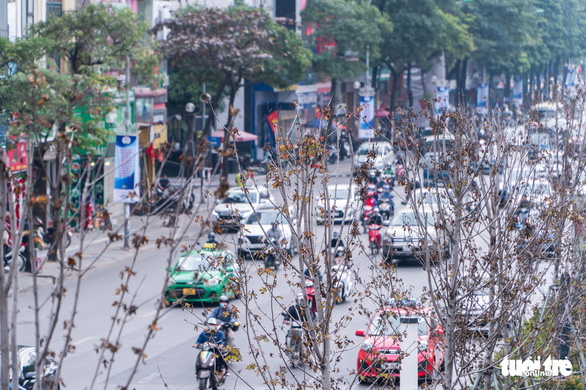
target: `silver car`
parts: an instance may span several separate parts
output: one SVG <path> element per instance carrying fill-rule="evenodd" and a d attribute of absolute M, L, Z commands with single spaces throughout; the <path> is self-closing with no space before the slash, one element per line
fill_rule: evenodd
<path fill-rule="evenodd" d="M 250 217 L 254 210 L 274 206 L 275 200 L 268 190 L 264 189 L 246 188 L 233 188 L 228 191 L 225 198 L 218 202 L 212 213 L 212 222 L 223 230 L 239 230 L 241 223 Z"/>
<path fill-rule="evenodd" d="M 268 243 L 266 232 L 271 228 L 271 224 L 276 221 L 280 230 L 283 234 L 282 248 L 286 250 L 292 257 L 296 251 L 295 243 L 292 236 L 292 231 L 289 223 L 281 211 L 272 209 L 265 210 L 257 210 L 256 213 L 251 214 L 240 229 L 238 241 L 238 255 L 243 258 L 249 257 L 253 258 L 258 254 L 265 251 Z M 296 220 L 293 216 L 290 222 L 295 226 Z"/>

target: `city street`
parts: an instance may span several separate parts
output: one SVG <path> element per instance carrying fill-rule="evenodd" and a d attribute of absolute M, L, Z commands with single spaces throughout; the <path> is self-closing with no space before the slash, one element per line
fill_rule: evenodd
<path fill-rule="evenodd" d="M 158 238 L 171 235 L 172 229 L 163 226 L 164 219 L 154 217 L 147 231 L 150 242 L 140 250 L 136 264 L 136 275 L 131 278 L 128 293 L 137 307 L 136 314 L 127 319 L 122 330 L 118 325 L 110 329 L 121 282 L 119 274 L 133 261 L 133 251 L 122 251 L 120 242 L 114 243 L 96 263 L 94 267 L 83 279 L 73 338 L 74 349 L 65 361 L 62 376 L 67 388 L 80 389 L 88 387 L 98 367 L 98 378 L 94 388 L 114 389 L 125 385 L 137 361 L 137 354 L 131 349 L 143 345 L 148 328 L 152 323 L 165 279 L 165 269 L 169 263 L 169 250 L 163 246 L 158 250 L 155 244 Z M 244 264 L 244 274 L 251 278 L 248 283 L 249 295 L 253 290 L 257 298 L 248 302 L 248 309 L 262 317 L 263 330 L 255 324 L 253 333 L 244 320 L 245 301 L 241 300 L 230 301 L 241 314 L 242 327 L 235 335 L 235 344 L 241 351 L 244 360 L 232 364 L 232 374 L 227 380 L 225 388 L 265 389 L 259 376 L 247 368 L 251 363 L 266 364 L 274 374 L 285 366 L 277 348 L 269 343 L 262 343 L 261 355 L 255 355 L 257 349 L 249 347 L 249 341 L 263 332 L 269 332 L 283 344 L 286 328 L 281 328 L 282 318 L 280 314 L 293 300 L 298 291 L 294 291 L 289 282 L 298 282 L 297 274 L 282 267 L 278 270 L 273 293 L 278 299 L 272 299 L 268 293 L 262 293 L 263 281 L 273 282 L 273 276 L 257 273 L 263 262 L 247 260 Z M 163 318 L 155 325 L 158 329 L 148 345 L 144 358 L 139 360 L 137 372 L 130 383 L 130 389 L 159 389 L 166 385 L 173 389 L 191 389 L 195 387 L 194 370 L 196 351 L 192 346 L 201 330 L 205 309 L 200 307 L 186 308 L 164 308 Z M 352 254 L 358 281 L 354 297 L 334 308 L 333 329 L 341 328 L 338 337 L 349 339 L 349 345 L 340 351 L 340 360 L 334 366 L 334 378 L 342 378 L 350 388 L 367 387 L 359 386 L 355 375 L 357 354 L 363 338 L 355 336 L 356 329 L 365 329 L 370 317 L 359 313 L 369 310 L 371 314 L 380 304 L 374 301 L 386 292 L 365 294 L 365 284 L 373 278 L 381 278 L 381 272 L 387 272 L 380 267 L 380 255 L 370 256 L 356 248 Z M 392 287 L 406 291 L 411 298 L 420 300 L 427 285 L 427 275 L 416 261 L 397 267 L 397 285 Z M 33 294 L 22 294 L 20 300 L 18 337 L 21 344 L 34 344 Z M 119 349 L 112 365 L 99 363 L 95 348 L 110 331 L 119 338 Z M 92 238 L 83 258 L 85 262 L 91 260 L 107 242 L 106 233 L 92 232 L 87 236 Z M 73 274 L 66 281 L 67 292 L 60 323 L 68 322 L 70 314 L 68 308 L 73 303 L 76 280 Z M 309 374 L 289 366 L 284 377 L 291 381 L 313 381 Z M 181 243 L 193 245 L 201 227 L 195 223 Z M 220 237 L 226 246 L 236 252 L 237 234 L 227 233 Z M 42 301 L 50 292 L 50 281 L 43 277 L 44 286 L 39 291 Z M 132 217 L 133 232 L 140 228 L 145 218 Z M 21 290 L 26 291 L 31 277 L 24 273 L 21 279 Z M 58 329 L 54 343 L 55 348 L 60 345 L 65 329 Z M 402 189 L 397 187 L 401 192 L 395 194 L 396 208 L 405 207 L 401 205 Z M 323 226 L 315 225 L 314 234 L 322 238 Z M 351 178 L 341 175 L 339 184 L 348 183 Z M 44 274 L 57 267 L 54 263 L 49 263 Z M 183 215 L 179 225 L 186 225 L 188 216 Z M 363 245 L 368 243 L 367 234 L 361 233 Z M 50 309 L 45 305 L 40 315 L 42 325 L 43 314 Z M 75 253 L 76 240 L 67 253 Z M 535 302 L 539 302 L 542 294 L 538 289 Z M 110 360 L 110 355 L 107 351 L 102 359 Z M 278 191 L 271 191 L 278 200 Z M 541 269 L 549 263 L 542 262 Z M 200 215 L 207 213 L 200 209 Z"/>

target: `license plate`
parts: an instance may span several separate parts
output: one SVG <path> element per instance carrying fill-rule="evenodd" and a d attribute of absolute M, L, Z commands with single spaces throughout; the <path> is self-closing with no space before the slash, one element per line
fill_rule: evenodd
<path fill-rule="evenodd" d="M 183 295 L 195 295 L 196 293 L 196 292 L 195 288 L 184 288 L 183 291 Z"/>
<path fill-rule="evenodd" d="M 389 371 L 392 370 L 399 369 L 400 367 L 399 363 L 383 363 L 381 366 L 382 369 L 385 370 Z"/>

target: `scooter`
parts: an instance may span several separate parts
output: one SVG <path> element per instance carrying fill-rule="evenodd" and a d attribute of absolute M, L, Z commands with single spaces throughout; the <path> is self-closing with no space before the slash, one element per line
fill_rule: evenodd
<path fill-rule="evenodd" d="M 344 265 L 340 262 L 339 264 L 332 266 L 333 280 L 333 286 L 335 293 L 336 291 L 335 303 L 339 304 L 345 301 L 349 297 L 353 294 L 353 286 L 354 284 L 351 277 L 351 273 L 349 270 L 349 266 Z"/>
<path fill-rule="evenodd" d="M 199 390 L 212 389 L 217 390 L 225 382 L 225 375 L 218 371 L 217 362 L 217 354 L 222 353 L 218 345 L 214 343 L 207 342 L 201 345 L 201 350 L 198 354 L 195 367 Z"/>
<path fill-rule="evenodd" d="M 11 265 L 13 260 L 13 255 L 12 248 L 5 246 L 4 254 L 4 258 L 3 262 L 5 271 L 9 271 Z M 17 259 L 18 263 L 18 271 L 24 271 L 26 267 L 26 261 L 27 263 L 26 254 L 26 249 L 23 247 L 21 247 L 18 253 Z"/>
<path fill-rule="evenodd" d="M 371 250 L 371 254 L 374 255 L 379 253 L 381 249 L 381 237 L 380 230 L 382 226 L 377 224 L 373 224 L 368 226 L 369 243 L 369 246 Z"/>
<path fill-rule="evenodd" d="M 280 249 L 280 244 L 275 238 L 271 238 L 267 244 L 264 250 L 264 269 L 272 269 L 276 271 L 280 266 L 282 262 L 279 255 Z"/>
<path fill-rule="evenodd" d="M 285 351 L 291 362 L 291 367 L 300 367 L 304 365 L 305 346 L 304 339 L 304 331 L 301 324 L 297 321 L 293 320 L 287 312 L 283 312 L 283 326 L 289 326 L 285 339 L 286 346 Z"/>

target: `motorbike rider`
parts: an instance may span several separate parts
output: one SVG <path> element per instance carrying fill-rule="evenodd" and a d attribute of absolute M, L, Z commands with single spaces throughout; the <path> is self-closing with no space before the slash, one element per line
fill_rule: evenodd
<path fill-rule="evenodd" d="M 376 205 L 376 200 L 372 191 L 370 191 L 367 193 L 367 197 L 364 203 L 365 206 L 368 206 L 374 208 Z"/>
<path fill-rule="evenodd" d="M 270 241 L 270 239 L 274 239 L 277 243 L 280 243 L 283 238 L 283 233 L 281 229 L 279 227 L 277 221 L 272 221 L 271 226 L 267 231 L 267 237 Z"/>
<path fill-rule="evenodd" d="M 295 298 L 295 303 L 288 308 L 287 311 L 288 316 L 293 320 L 297 321 L 300 324 L 307 322 L 305 312 L 305 300 L 303 294 L 299 293 Z"/>
<path fill-rule="evenodd" d="M 222 324 L 229 324 L 231 327 L 237 320 L 233 317 L 232 312 L 228 305 L 230 299 L 226 295 L 222 295 L 219 299 L 219 306 L 214 309 L 210 315 L 208 319 L 213 318 L 217 319 Z"/>
<path fill-rule="evenodd" d="M 206 243 L 210 244 L 214 244 L 216 245 L 220 244 L 216 241 L 216 234 L 214 232 L 210 232 L 208 235 L 208 239 Z"/>
<path fill-rule="evenodd" d="M 331 241 L 331 248 L 335 249 L 338 247 L 344 247 L 344 243 L 342 239 L 339 236 L 339 232 L 334 232 Z"/>
<path fill-rule="evenodd" d="M 369 225 L 382 225 L 383 219 L 378 208 L 375 208 L 372 214 L 369 219 L 368 224 Z"/>
<path fill-rule="evenodd" d="M 221 325 L 216 318 L 209 318 L 206 322 L 206 329 L 199 335 L 194 347 L 196 348 L 200 348 L 202 344 L 208 342 L 217 344 L 218 348 L 215 352 L 217 356 L 217 365 L 218 371 L 223 372 L 224 376 L 229 376 L 228 367 L 227 363 L 224 358 L 222 351 L 226 344 L 225 334 L 220 329 Z"/>

